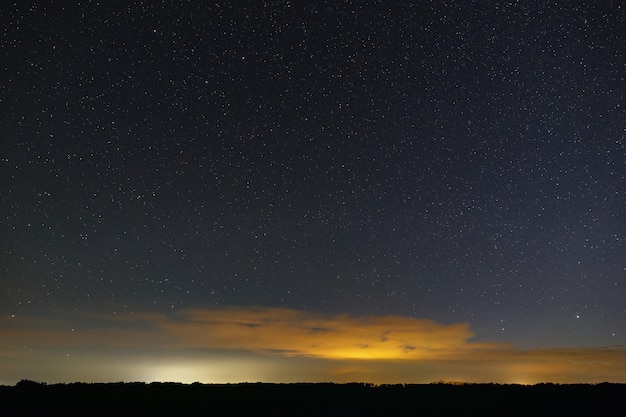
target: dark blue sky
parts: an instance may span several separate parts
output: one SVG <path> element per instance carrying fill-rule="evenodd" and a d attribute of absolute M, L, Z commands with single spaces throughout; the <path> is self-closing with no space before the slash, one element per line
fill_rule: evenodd
<path fill-rule="evenodd" d="M 626 344 L 626 182 L 625 11 L 620 2 L 361 2 L 298 2 L 266 1 L 212 3 L 179 1 L 115 2 L 24 2 L 2 6 L 0 129 L 2 141 L 0 167 L 0 311 L 7 316 L 141 311 L 172 312 L 215 306 L 266 306 L 336 314 L 411 316 L 445 323 L 468 322 L 477 339 L 510 342 L 522 347 L 613 346 Z"/>

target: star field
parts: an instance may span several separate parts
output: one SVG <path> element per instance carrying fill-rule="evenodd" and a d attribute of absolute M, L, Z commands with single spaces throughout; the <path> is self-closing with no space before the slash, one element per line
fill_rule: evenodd
<path fill-rule="evenodd" d="M 299 2 L 80 1 L 68 2 L 18 2 L 1 6 L 0 127 L 2 142 L 0 166 L 0 311 L 7 316 L 156 311 L 167 314 L 208 307 L 261 306 L 336 314 L 409 316 L 445 323 L 468 323 L 476 339 L 511 343 L 521 347 L 624 346 L 626 314 L 626 150 L 625 51 L 626 12 L 620 2 L 451 2 L 341 1 Z"/>

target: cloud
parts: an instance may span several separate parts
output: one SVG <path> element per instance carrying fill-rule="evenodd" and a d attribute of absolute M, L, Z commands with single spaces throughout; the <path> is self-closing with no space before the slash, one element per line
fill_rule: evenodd
<path fill-rule="evenodd" d="M 246 309 L 202 310 L 191 311 L 181 316 L 179 321 L 165 321 L 162 328 L 175 339 L 195 347 L 210 347 L 275 352 L 280 352 L 288 356 L 307 356 L 331 359 L 427 359 L 456 353 L 469 347 L 478 348 L 492 346 L 468 344 L 467 339 L 473 336 L 467 324 L 442 325 L 430 320 L 393 316 L 356 317 L 347 315 L 330 316 L 294 310 L 273 308 L 250 308 Z"/>
<path fill-rule="evenodd" d="M 430 320 L 396 316 L 374 316 L 358 317 L 346 315 L 331 316 L 281 308 L 223 308 L 225 309 L 192 310 L 167 316 L 159 314 L 118 314 L 113 316 L 89 315 L 78 317 L 73 321 L 35 318 L 12 318 L 12 326 L 2 325 L 4 332 L 12 339 L 26 345 L 85 345 L 92 344 L 122 347 L 135 347 L 144 345 L 161 346 L 169 348 L 195 348 L 232 349 L 279 354 L 287 356 L 305 356 L 330 359 L 395 359 L 420 360 L 456 356 L 468 350 L 493 349 L 500 345 L 472 343 L 467 342 L 473 335 L 466 323 L 445 325 Z"/>
<path fill-rule="evenodd" d="M 106 368 L 105 359 L 119 363 L 120 358 L 139 357 L 143 351 L 147 361 L 163 361 L 166 354 L 168 363 L 184 363 L 190 374 L 203 363 L 215 363 L 216 353 L 248 352 L 247 358 L 252 361 L 271 363 L 266 369 L 278 369 L 277 360 L 284 364 L 289 363 L 289 372 L 270 377 L 279 381 L 283 378 L 306 380 L 310 378 L 342 381 L 349 378 L 356 380 L 360 377 L 369 382 L 429 382 L 424 380 L 448 379 L 478 382 L 509 382 L 532 383 L 545 381 L 560 382 L 626 382 L 626 351 L 622 348 L 564 348 L 520 350 L 508 344 L 472 341 L 473 334 L 467 323 L 441 324 L 430 320 L 396 316 L 370 316 L 328 315 L 281 308 L 232 308 L 190 310 L 168 315 L 153 313 L 128 313 L 112 315 L 82 314 L 67 318 L 15 317 L 0 319 L 0 334 L 4 335 L 0 349 L 0 369 L 18 371 L 20 360 L 25 364 L 37 357 L 54 357 L 55 352 L 78 352 L 84 359 L 84 363 L 100 363 L 101 370 Z M 168 365 L 161 369 L 182 369 L 180 365 Z M 158 369 L 145 362 L 144 369 Z"/>

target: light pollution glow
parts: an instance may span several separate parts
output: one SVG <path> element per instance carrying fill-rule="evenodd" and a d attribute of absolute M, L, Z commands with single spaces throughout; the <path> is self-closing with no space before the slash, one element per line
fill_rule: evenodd
<path fill-rule="evenodd" d="M 521 350 L 507 344 L 471 341 L 473 335 L 467 323 L 444 325 L 430 320 L 396 316 L 332 316 L 281 308 L 222 308 L 190 310 L 166 315 L 154 313 L 78 314 L 71 318 L 5 317 L 0 320 L 1 339 L 0 345 L 0 384 L 10 385 L 23 378 L 51 382 L 164 381 L 217 383 L 230 382 L 360 381 L 378 383 L 426 383 L 438 380 L 458 380 L 474 382 L 521 383 L 626 382 L 626 351 L 622 348 L 562 348 Z"/>

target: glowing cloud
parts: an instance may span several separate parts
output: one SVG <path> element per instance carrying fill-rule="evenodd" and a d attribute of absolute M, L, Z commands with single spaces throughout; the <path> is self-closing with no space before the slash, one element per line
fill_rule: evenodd
<path fill-rule="evenodd" d="M 355 317 L 344 315 L 332 317 L 285 309 L 237 309 L 190 311 L 176 320 L 162 323 L 162 328 L 176 339 L 197 347 L 211 347 L 275 352 L 288 356 L 308 356 L 332 359 L 425 359 L 455 354 L 470 347 L 479 348 L 488 346 L 466 343 L 472 335 L 467 324 L 442 325 L 430 320 L 393 316 L 373 317 Z"/>
<path fill-rule="evenodd" d="M 45 379 L 52 373 L 63 380 L 88 379 L 170 379 L 178 379 L 228 382 L 249 378 L 282 382 L 289 380 L 362 380 L 370 382 L 428 382 L 439 379 L 485 382 L 626 382 L 626 351 L 621 348 L 567 348 L 520 350 L 505 344 L 471 342 L 473 334 L 466 323 L 443 325 L 430 320 L 396 316 L 360 317 L 345 315 L 333 316 L 280 308 L 224 308 L 187 311 L 169 315 L 152 313 L 107 315 L 85 314 L 69 319 L 14 317 L 0 319 L 0 374 Z M 60 357 L 72 362 L 65 365 L 58 361 Z M 19 373 L 30 369 L 28 376 Z"/>
<path fill-rule="evenodd" d="M 328 316 L 287 309 L 271 308 L 227 308 L 208 310 L 193 310 L 169 316 L 154 314 L 119 314 L 112 316 L 91 315 L 80 318 L 78 323 L 41 319 L 13 319 L 13 326 L 3 326 L 10 339 L 19 340 L 21 344 L 30 345 L 48 344 L 73 346 L 91 344 L 120 347 L 129 347 L 147 345 L 171 348 L 196 348 L 235 349 L 278 354 L 286 356 L 306 356 L 330 359 L 402 359 L 419 360 L 457 356 L 468 350 L 493 349 L 501 345 L 472 343 L 466 341 L 473 336 L 467 324 L 442 325 L 430 320 L 393 316 L 372 317 Z M 88 317 L 90 322 L 79 323 Z"/>

